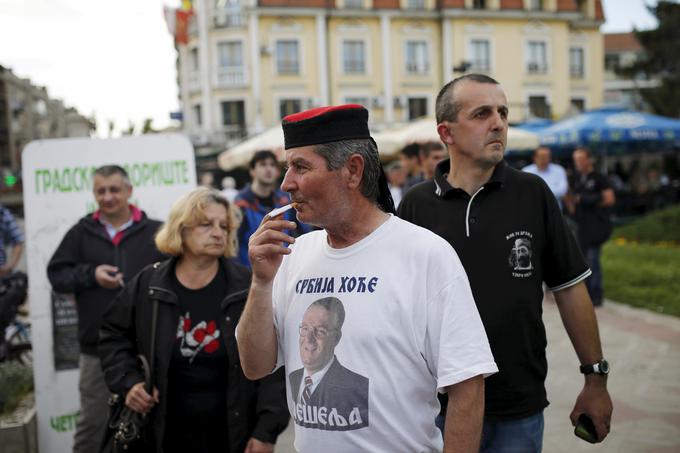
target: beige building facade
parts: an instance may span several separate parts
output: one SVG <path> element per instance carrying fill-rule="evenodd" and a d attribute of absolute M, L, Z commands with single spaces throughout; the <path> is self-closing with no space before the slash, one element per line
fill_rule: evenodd
<path fill-rule="evenodd" d="M 223 148 L 278 124 L 284 115 L 317 106 L 353 102 L 368 107 L 373 129 L 433 114 L 436 94 L 444 83 L 467 72 L 485 73 L 497 79 L 506 89 L 513 124 L 536 116 L 557 119 L 578 110 L 600 107 L 603 100 L 603 42 L 599 27 L 604 22 L 601 0 L 212 0 L 195 0 L 186 44 L 178 44 L 179 86 L 185 130 L 198 147 Z"/>

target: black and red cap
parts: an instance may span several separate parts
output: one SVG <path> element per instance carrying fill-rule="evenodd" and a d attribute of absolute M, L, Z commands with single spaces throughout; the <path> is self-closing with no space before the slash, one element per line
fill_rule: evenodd
<path fill-rule="evenodd" d="M 355 139 L 371 139 L 368 124 L 368 112 L 363 106 L 356 104 L 344 104 L 346 105 L 320 107 L 289 115 L 284 118 L 282 124 L 284 135 L 285 149 Z"/>
<path fill-rule="evenodd" d="M 320 107 L 289 115 L 283 118 L 282 125 L 284 136 L 284 146 L 286 150 L 306 146 L 356 139 L 369 139 L 375 143 L 370 135 L 368 124 L 368 110 L 359 104 L 344 104 L 346 105 Z M 378 183 L 379 192 L 377 202 L 381 209 L 390 213 L 395 213 L 394 204 L 382 166 L 379 166 L 380 172 Z"/>

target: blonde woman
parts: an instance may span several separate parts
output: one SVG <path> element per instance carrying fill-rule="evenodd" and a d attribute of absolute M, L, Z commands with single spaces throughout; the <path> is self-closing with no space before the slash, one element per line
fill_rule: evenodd
<path fill-rule="evenodd" d="M 248 381 L 241 372 L 234 331 L 245 303 L 250 280 L 249 270 L 230 259 L 237 253 L 236 234 L 238 227 L 234 208 L 218 191 L 202 187 L 193 190 L 175 203 L 166 222 L 156 236 L 157 248 L 172 258 L 142 270 L 120 294 L 108 309 L 100 333 L 99 349 L 106 380 L 111 391 L 125 398 L 125 404 L 132 410 L 149 415 L 143 451 L 263 453 L 272 452 L 278 434 L 286 427 L 288 420 L 282 374 L 275 374 L 261 381 Z M 148 357 L 151 343 L 151 316 L 154 299 L 158 302 L 157 328 L 154 361 L 154 395 L 146 393 L 136 356 L 141 353 Z"/>

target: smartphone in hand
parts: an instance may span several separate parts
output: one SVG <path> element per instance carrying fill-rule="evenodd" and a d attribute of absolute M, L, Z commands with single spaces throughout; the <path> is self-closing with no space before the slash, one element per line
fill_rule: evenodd
<path fill-rule="evenodd" d="M 590 443 L 597 443 L 598 437 L 593 421 L 585 414 L 581 414 L 578 419 L 577 425 L 575 426 L 574 433 L 576 436 Z"/>

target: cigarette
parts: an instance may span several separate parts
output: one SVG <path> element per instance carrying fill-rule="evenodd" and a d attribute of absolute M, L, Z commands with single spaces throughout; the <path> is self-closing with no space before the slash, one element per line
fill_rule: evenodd
<path fill-rule="evenodd" d="M 271 219 L 272 219 L 286 212 L 291 209 L 296 207 L 297 203 L 291 203 L 286 205 L 279 208 L 273 210 L 269 213 L 266 215 Z"/>

